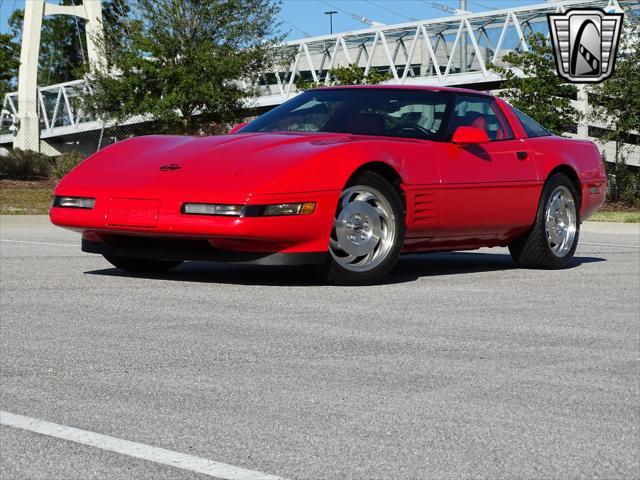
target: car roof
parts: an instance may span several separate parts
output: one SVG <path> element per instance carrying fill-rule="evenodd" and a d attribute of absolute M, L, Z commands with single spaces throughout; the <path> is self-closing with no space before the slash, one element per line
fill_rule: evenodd
<path fill-rule="evenodd" d="M 446 92 L 461 93 L 486 96 L 489 97 L 493 97 L 493 95 L 481 91 L 463 88 L 439 86 L 413 85 L 401 85 L 380 84 L 376 85 L 343 85 L 320 87 L 313 89 L 316 90 L 353 89 L 381 89 L 404 90 L 440 91 Z"/>

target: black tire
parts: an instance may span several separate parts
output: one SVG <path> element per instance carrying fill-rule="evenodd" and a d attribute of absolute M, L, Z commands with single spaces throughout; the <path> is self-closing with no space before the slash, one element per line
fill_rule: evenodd
<path fill-rule="evenodd" d="M 104 258 L 116 267 L 127 272 L 133 273 L 156 274 L 166 272 L 176 267 L 182 263 L 181 261 L 172 261 L 152 259 L 132 258 L 104 255 Z"/>
<path fill-rule="evenodd" d="M 325 263 L 316 270 L 323 280 L 335 285 L 354 286 L 375 284 L 384 278 L 397 263 L 404 240 L 405 226 L 405 211 L 403 201 L 399 193 L 391 184 L 378 174 L 368 171 L 364 171 L 351 180 L 343 192 L 352 187 L 371 187 L 381 194 L 388 203 L 391 210 L 388 220 L 393 223 L 395 233 L 393 240 L 389 242 L 390 248 L 377 265 L 366 271 L 352 271 L 337 262 L 330 252 Z"/>
<path fill-rule="evenodd" d="M 580 198 L 574 184 L 565 174 L 557 173 L 550 177 L 543 188 L 537 212 L 535 223 L 531 230 L 508 246 L 513 260 L 521 267 L 525 268 L 553 270 L 565 268 L 572 259 L 578 244 L 580 229 Z M 568 251 L 560 256 L 553 251 L 548 238 L 545 223 L 546 208 L 550 198 L 558 187 L 565 187 L 571 195 L 575 206 L 575 235 Z"/>

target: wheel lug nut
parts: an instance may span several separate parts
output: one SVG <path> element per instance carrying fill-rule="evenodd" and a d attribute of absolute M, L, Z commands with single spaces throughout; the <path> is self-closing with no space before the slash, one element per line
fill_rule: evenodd
<path fill-rule="evenodd" d="M 364 228 L 368 228 L 369 227 L 369 223 L 365 222 L 364 221 L 363 226 Z"/>
<path fill-rule="evenodd" d="M 361 219 L 360 215 L 356 214 L 354 218 L 356 219 L 354 220 L 361 220 Z"/>
<path fill-rule="evenodd" d="M 351 229 L 353 228 L 353 224 L 350 222 L 348 222 L 346 226 L 347 226 L 347 228 Z"/>
<path fill-rule="evenodd" d="M 365 240 L 366 239 L 366 235 L 365 234 L 361 234 L 360 238 L 361 240 Z"/>
<path fill-rule="evenodd" d="M 355 241 L 356 238 L 355 235 L 349 235 L 349 240 L 354 241 Z"/>

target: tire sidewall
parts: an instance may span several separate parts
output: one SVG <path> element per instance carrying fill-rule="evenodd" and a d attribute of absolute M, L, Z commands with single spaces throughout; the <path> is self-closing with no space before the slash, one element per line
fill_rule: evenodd
<path fill-rule="evenodd" d="M 544 238 L 544 247 L 548 256 L 549 262 L 556 268 L 563 268 L 570 262 L 573 257 L 578 244 L 580 233 L 580 226 L 581 222 L 580 215 L 580 209 L 581 205 L 580 198 L 573 182 L 565 174 L 557 173 L 549 178 L 544 187 L 537 213 L 537 220 L 535 228 L 539 229 L 538 234 Z M 570 250 L 562 257 L 557 256 L 552 250 L 547 238 L 545 216 L 545 212 L 547 204 L 551 195 L 558 186 L 563 186 L 567 188 L 571 194 L 573 198 L 576 210 L 576 233 Z"/>
<path fill-rule="evenodd" d="M 404 203 L 398 191 L 387 181 L 382 177 L 374 172 L 366 171 L 356 176 L 346 185 L 344 189 L 360 185 L 374 188 L 384 196 L 391 206 L 393 219 L 395 223 L 396 232 L 394 244 L 382 263 L 374 268 L 365 272 L 356 272 L 348 270 L 335 261 L 330 253 L 324 267 L 324 275 L 329 282 L 340 285 L 363 285 L 376 283 L 389 273 L 397 262 L 404 242 L 405 226 L 405 212 Z"/>

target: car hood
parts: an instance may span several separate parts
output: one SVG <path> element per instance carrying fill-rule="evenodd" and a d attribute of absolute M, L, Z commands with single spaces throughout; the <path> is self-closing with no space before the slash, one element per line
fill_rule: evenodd
<path fill-rule="evenodd" d="M 286 168 L 341 144 L 358 141 L 358 137 L 345 134 L 325 133 L 304 134 L 296 133 L 251 133 L 222 136 L 202 137 L 167 136 L 153 136 L 139 137 L 114 144 L 89 158 L 62 180 L 59 187 L 71 188 L 79 184 L 96 189 L 124 189 L 167 188 L 172 186 L 182 188 L 211 188 L 213 181 L 217 188 L 228 188 L 236 191 L 241 184 L 272 183 L 268 189 L 273 190 L 273 179 Z"/>

